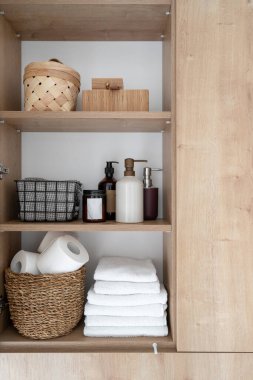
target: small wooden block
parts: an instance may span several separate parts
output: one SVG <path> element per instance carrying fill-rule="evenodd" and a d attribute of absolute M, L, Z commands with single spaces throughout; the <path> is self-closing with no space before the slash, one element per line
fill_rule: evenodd
<path fill-rule="evenodd" d="M 114 90 L 118 90 L 123 89 L 123 79 L 121 78 L 92 78 L 92 89 L 105 89 L 110 90 L 108 89 Z"/>
<path fill-rule="evenodd" d="M 87 90 L 83 92 L 83 111 L 149 111 L 149 90 L 120 90 L 116 91 L 110 90 Z"/>

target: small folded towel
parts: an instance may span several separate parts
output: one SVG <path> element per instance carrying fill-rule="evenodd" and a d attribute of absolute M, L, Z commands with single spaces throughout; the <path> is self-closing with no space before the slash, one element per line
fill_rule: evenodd
<path fill-rule="evenodd" d="M 168 326 L 157 326 L 149 327 L 151 326 L 146 327 L 146 326 L 142 327 L 138 326 L 118 327 L 88 327 L 84 326 L 84 335 L 92 337 L 114 337 L 149 336 L 168 336 Z"/>
<path fill-rule="evenodd" d="M 143 282 L 141 283 L 133 282 L 109 281 L 96 281 L 94 285 L 94 290 L 96 294 L 119 295 L 143 294 L 155 294 L 160 293 L 160 284 L 158 280 L 153 282 Z"/>
<path fill-rule="evenodd" d="M 89 304 L 105 306 L 136 306 L 152 304 L 166 304 L 167 300 L 167 293 L 163 285 L 161 285 L 161 289 L 160 293 L 156 294 L 144 294 L 122 295 L 107 295 L 95 294 L 93 286 L 89 291 L 87 297 Z"/>
<path fill-rule="evenodd" d="M 167 313 L 163 313 L 165 314 L 161 317 L 127 317 L 105 316 L 89 316 L 85 317 L 85 326 L 90 327 L 99 326 L 103 327 L 104 326 L 125 326 L 123 327 L 132 326 L 166 326 L 167 324 Z"/>
<path fill-rule="evenodd" d="M 104 257 L 100 259 L 97 267 L 94 274 L 94 280 L 113 281 L 119 281 L 142 282 L 153 282 L 158 280 L 156 273 L 156 270 L 151 260 L 147 259 L 143 260 L 121 257 Z"/>
<path fill-rule="evenodd" d="M 136 316 L 149 317 L 147 316 L 154 317 L 161 317 L 164 315 L 164 311 L 167 309 L 167 305 L 160 304 L 156 304 L 137 306 L 121 306 L 114 307 L 116 306 L 104 306 L 92 305 L 87 302 L 84 309 L 84 315 L 89 316 L 89 315 L 102 316 L 100 315 L 109 316 Z"/>

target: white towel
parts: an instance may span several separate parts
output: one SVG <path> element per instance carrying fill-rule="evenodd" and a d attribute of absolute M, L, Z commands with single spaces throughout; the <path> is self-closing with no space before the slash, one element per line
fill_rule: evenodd
<path fill-rule="evenodd" d="M 160 292 L 160 284 L 158 280 L 153 282 L 145 282 L 139 283 L 135 282 L 107 281 L 96 281 L 94 285 L 94 289 L 95 293 L 100 294 L 115 295 L 119 295 L 142 294 L 156 294 Z"/>
<path fill-rule="evenodd" d="M 86 316 L 93 315 L 97 316 L 101 315 L 108 316 L 140 316 L 144 317 L 144 318 L 148 316 L 153 317 L 161 317 L 164 315 L 164 311 L 167 309 L 167 305 L 159 304 L 146 305 L 138 306 L 116 306 L 118 307 L 110 306 L 102 306 L 92 305 L 87 302 L 85 306 L 84 313 Z"/>
<path fill-rule="evenodd" d="M 126 326 L 124 327 L 131 326 L 166 326 L 167 324 L 167 313 L 163 313 L 165 314 L 161 317 L 127 317 L 105 316 L 89 316 L 85 317 L 85 326 L 89 327 L 100 326 Z"/>
<path fill-rule="evenodd" d="M 161 303 L 159 304 L 166 304 L 167 300 L 167 293 L 163 285 L 161 285 L 161 289 L 160 293 L 156 294 L 144 294 L 122 295 L 107 295 L 95 294 L 93 286 L 89 291 L 87 297 L 89 303 L 94 305 L 109 306 L 136 306 Z"/>
<path fill-rule="evenodd" d="M 143 260 L 121 257 L 104 257 L 100 259 L 97 267 L 94 274 L 94 280 L 113 281 L 119 281 L 142 282 L 153 282 L 158 280 L 156 273 L 156 270 L 151 260 L 147 259 Z"/>
<path fill-rule="evenodd" d="M 145 327 L 147 326 L 141 327 L 137 326 L 123 327 L 88 327 L 84 326 L 84 335 L 92 337 L 114 337 L 149 336 L 168 336 L 168 326 L 157 326 L 149 327 L 151 326 Z"/>

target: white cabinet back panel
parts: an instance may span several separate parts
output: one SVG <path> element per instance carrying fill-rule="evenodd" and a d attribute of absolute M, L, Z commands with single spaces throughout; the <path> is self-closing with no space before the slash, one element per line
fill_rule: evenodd
<path fill-rule="evenodd" d="M 114 160 L 119 161 L 120 165 L 115 165 L 115 178 L 119 180 L 123 175 L 125 158 L 148 159 L 148 166 L 157 167 L 162 167 L 162 134 L 158 133 L 33 133 L 22 133 L 22 177 L 43 177 L 49 179 L 79 179 L 83 184 L 85 189 L 96 189 L 99 181 L 104 177 L 104 169 L 106 160 Z M 22 73 L 27 64 L 34 61 L 44 61 L 50 58 L 57 58 L 80 73 L 82 80 L 81 90 L 91 88 L 91 77 L 123 77 L 125 89 L 150 89 L 150 111 L 160 111 L 162 107 L 162 42 L 34 42 L 22 42 Z M 161 280 L 162 278 L 162 233 L 134 233 L 121 232 L 99 233 L 81 233 L 79 237 L 90 253 L 90 262 L 88 266 L 88 283 L 90 284 L 95 267 L 99 258 L 104 255 L 120 255 L 143 258 L 147 257 L 153 259 L 156 266 Z M 36 250 L 43 233 L 22 233 L 22 247 L 27 250 Z M 160 188 L 159 216 L 162 217 L 162 174 L 154 172 L 153 177 L 153 183 Z M 136 174 L 141 180 L 144 164 L 136 164 Z M 81 110 L 81 94 L 79 94 L 78 109 Z"/>
<path fill-rule="evenodd" d="M 162 42 L 65 42 L 56 42 L 26 41 L 22 43 L 22 64 L 21 68 L 23 73 L 26 65 L 34 61 L 46 61 L 52 58 L 56 58 L 80 73 L 81 77 L 81 91 L 85 89 L 91 89 L 91 78 L 96 77 L 122 77 L 124 80 L 124 89 L 149 89 L 150 97 L 150 111 L 162 111 Z M 81 92 L 78 98 L 78 110 L 81 110 Z M 23 103 L 23 90 L 22 92 L 22 105 Z"/>
<path fill-rule="evenodd" d="M 162 167 L 162 133 L 156 133 L 60 133 L 22 133 L 22 177 L 40 177 L 48 179 L 79 179 L 83 184 L 85 189 L 96 189 L 99 181 L 104 177 L 104 169 L 106 160 L 118 160 L 120 165 L 115 165 L 115 179 L 123 177 L 124 167 L 124 158 L 129 157 L 148 160 L 148 164 L 136 163 L 136 174 L 141 180 L 144 165 L 148 165 L 152 167 Z M 153 259 L 159 271 L 159 275 L 162 276 L 162 233 L 102 233 L 97 233 L 86 233 L 80 234 L 80 238 L 91 254 L 90 268 L 94 269 L 99 257 L 103 255 L 122 255 L 136 257 L 148 257 Z M 23 248 L 27 250 L 36 250 L 42 234 L 33 233 L 23 233 Z M 162 217 L 162 172 L 154 172 L 153 177 L 153 184 L 159 187 L 159 216 Z"/>

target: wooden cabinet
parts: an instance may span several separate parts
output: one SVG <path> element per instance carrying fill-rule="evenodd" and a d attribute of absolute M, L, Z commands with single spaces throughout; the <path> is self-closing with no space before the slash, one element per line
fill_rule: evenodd
<path fill-rule="evenodd" d="M 46 4 L 42 2 L 24 2 L 14 1 L 0 6 L 0 27 L 3 32 L 0 41 L 0 50 L 6 52 L 0 64 L 1 93 L 5 101 L 0 104 L 1 135 L 4 146 L 0 153 L 0 160 L 11 172 L 0 181 L 0 196 L 5 212 L 1 214 L 0 225 L 1 236 L 5 238 L 1 248 L 0 279 L 2 294 L 4 294 L 4 269 L 20 246 L 20 232 L 31 231 L 77 231 L 81 232 L 110 231 L 160 232 L 163 237 L 163 256 L 164 282 L 170 294 L 170 309 L 167 322 L 171 325 L 169 337 L 155 338 L 159 351 L 169 351 L 176 348 L 174 335 L 176 315 L 175 300 L 175 251 L 172 247 L 173 189 L 173 151 L 174 128 L 171 124 L 170 100 L 171 96 L 171 54 L 170 13 L 171 5 L 169 1 L 137 1 L 130 5 L 126 1 L 122 2 L 109 1 L 100 2 L 78 1 L 73 8 L 72 2 L 64 1 L 56 1 Z M 14 179 L 19 178 L 22 155 L 20 148 L 20 137 L 23 132 L 123 132 L 136 133 L 149 132 L 162 133 L 164 152 L 163 156 L 164 210 L 162 219 L 138 224 L 124 224 L 113 222 L 91 224 L 80 221 L 69 223 L 23 223 L 17 220 L 17 215 Z M 20 45 L 22 40 L 46 40 L 119 40 L 164 41 L 163 67 L 164 105 L 162 112 L 20 112 L 20 92 L 21 84 L 20 61 Z M 82 324 L 66 337 L 45 341 L 31 341 L 20 336 L 12 326 L 4 328 L 8 322 L 4 311 L 0 316 L 2 323 L 0 346 L 0 351 L 9 352 L 93 352 L 153 352 L 154 338 L 114 339 L 95 339 L 84 337 L 82 331 Z M 10 249 L 8 242 L 16 239 L 19 243 Z"/>

